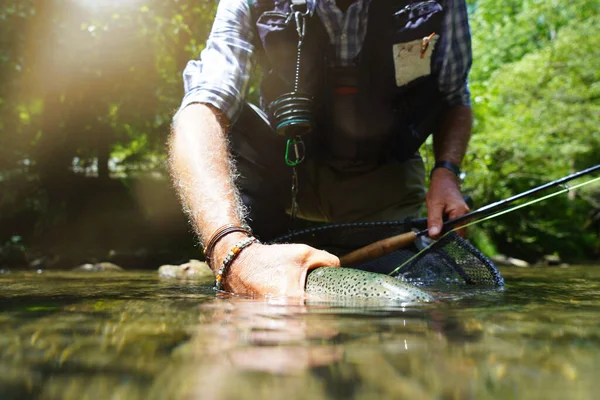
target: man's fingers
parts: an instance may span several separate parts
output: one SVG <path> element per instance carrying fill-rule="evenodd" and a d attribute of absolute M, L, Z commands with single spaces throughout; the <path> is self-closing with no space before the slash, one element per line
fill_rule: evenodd
<path fill-rule="evenodd" d="M 448 216 L 450 220 L 455 219 L 460 217 L 468 213 L 470 210 L 468 206 L 461 197 L 455 204 L 451 204 L 449 208 L 449 214 Z"/>
<path fill-rule="evenodd" d="M 459 197 L 461 198 L 457 201 L 456 205 L 451 205 L 450 209 L 449 218 L 452 219 L 460 217 L 465 214 L 469 212 L 470 210 L 468 206 L 462 197 Z"/>
<path fill-rule="evenodd" d="M 322 250 L 317 250 L 312 253 L 307 261 L 309 271 L 310 270 L 316 268 L 325 266 L 330 267 L 340 267 L 340 261 L 338 257 L 332 254 Z"/>
<path fill-rule="evenodd" d="M 455 209 L 451 211 L 448 216 L 450 220 L 457 218 L 464 214 L 457 209 Z"/>
<path fill-rule="evenodd" d="M 307 269 L 303 270 L 303 271 L 299 278 L 302 289 L 304 289 L 306 283 L 306 279 L 308 272 L 314 269 L 321 267 L 340 267 L 340 262 L 339 258 L 332 254 L 325 251 L 319 250 L 313 250 L 310 254 L 306 261 Z"/>
<path fill-rule="evenodd" d="M 434 237 L 438 236 L 440 234 L 443 221 L 442 220 L 442 216 L 443 206 L 433 205 L 428 208 L 428 230 L 429 236 Z"/>
<path fill-rule="evenodd" d="M 449 214 L 449 219 L 453 219 L 458 218 L 469 212 L 469 208 L 468 206 L 461 197 L 459 203 L 458 201 L 457 206 L 452 208 Z M 463 239 L 466 235 L 466 229 L 459 229 L 457 232 Z M 469 221 L 463 221 L 452 228 L 457 228 L 460 226 L 465 225 Z"/>

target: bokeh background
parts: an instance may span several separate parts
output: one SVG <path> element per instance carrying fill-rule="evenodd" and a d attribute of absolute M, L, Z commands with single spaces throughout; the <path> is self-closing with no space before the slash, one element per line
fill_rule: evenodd
<path fill-rule="evenodd" d="M 165 146 L 170 123 L 183 95 L 181 73 L 188 59 L 197 58 L 208 36 L 217 1 L 209 0 L 2 0 L 0 8 L 0 268 L 69 268 L 85 262 L 109 260 L 127 268 L 149 268 L 201 257 L 192 233 L 171 186 L 165 164 Z M 466 175 L 463 187 L 479 207 L 600 162 L 600 0 L 470 0 L 469 7 L 473 41 L 474 63 L 470 78 L 475 120 L 474 134 L 464 168 Z M 471 228 L 469 236 L 487 255 L 502 253 L 534 262 L 551 253 L 565 261 L 598 263 L 600 255 L 600 184 L 595 184 Z M 429 143 L 422 150 L 429 165 L 433 164 Z M 251 87 L 249 97 L 256 97 L 255 85 Z"/>

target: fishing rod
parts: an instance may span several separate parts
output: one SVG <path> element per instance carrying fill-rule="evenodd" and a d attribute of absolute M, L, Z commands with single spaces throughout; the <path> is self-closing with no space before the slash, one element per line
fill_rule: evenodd
<path fill-rule="evenodd" d="M 348 266 L 380 257 L 405 247 L 415 242 L 417 238 L 428 235 L 429 231 L 427 228 L 417 232 L 408 232 L 381 240 L 354 251 L 343 256 L 340 259 L 342 266 Z M 569 181 L 591 173 L 600 170 L 600 164 L 572 174 L 513 196 L 503 200 L 498 201 L 456 218 L 444 222 L 442 226 L 442 232 L 446 231 L 457 224 L 469 219 L 472 220 L 489 216 L 498 210 L 516 201 L 550 188 L 562 185 Z M 568 188 L 552 195 L 554 195 L 570 190 Z"/>

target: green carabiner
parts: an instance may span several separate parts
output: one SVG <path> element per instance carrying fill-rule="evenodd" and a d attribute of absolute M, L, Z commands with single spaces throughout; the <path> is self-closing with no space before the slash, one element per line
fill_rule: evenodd
<path fill-rule="evenodd" d="M 296 136 L 296 137 L 288 139 L 286 144 L 285 157 L 285 161 L 288 166 L 294 167 L 300 164 L 304 159 L 304 154 L 305 146 L 303 141 L 300 137 Z M 294 149 L 295 160 L 290 158 L 290 148 L 293 147 Z M 302 151 L 299 150 L 299 144 L 301 145 Z"/>

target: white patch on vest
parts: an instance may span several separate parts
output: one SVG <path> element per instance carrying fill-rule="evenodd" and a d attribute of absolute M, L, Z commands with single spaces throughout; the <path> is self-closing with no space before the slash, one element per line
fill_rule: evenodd
<path fill-rule="evenodd" d="M 394 59 L 396 83 L 398 87 L 403 86 L 414 80 L 431 74 L 431 57 L 439 36 L 436 34 L 430 40 L 425 52 L 424 57 L 421 57 L 423 39 L 418 39 L 410 42 L 402 43 L 393 44 L 393 55 Z"/>

